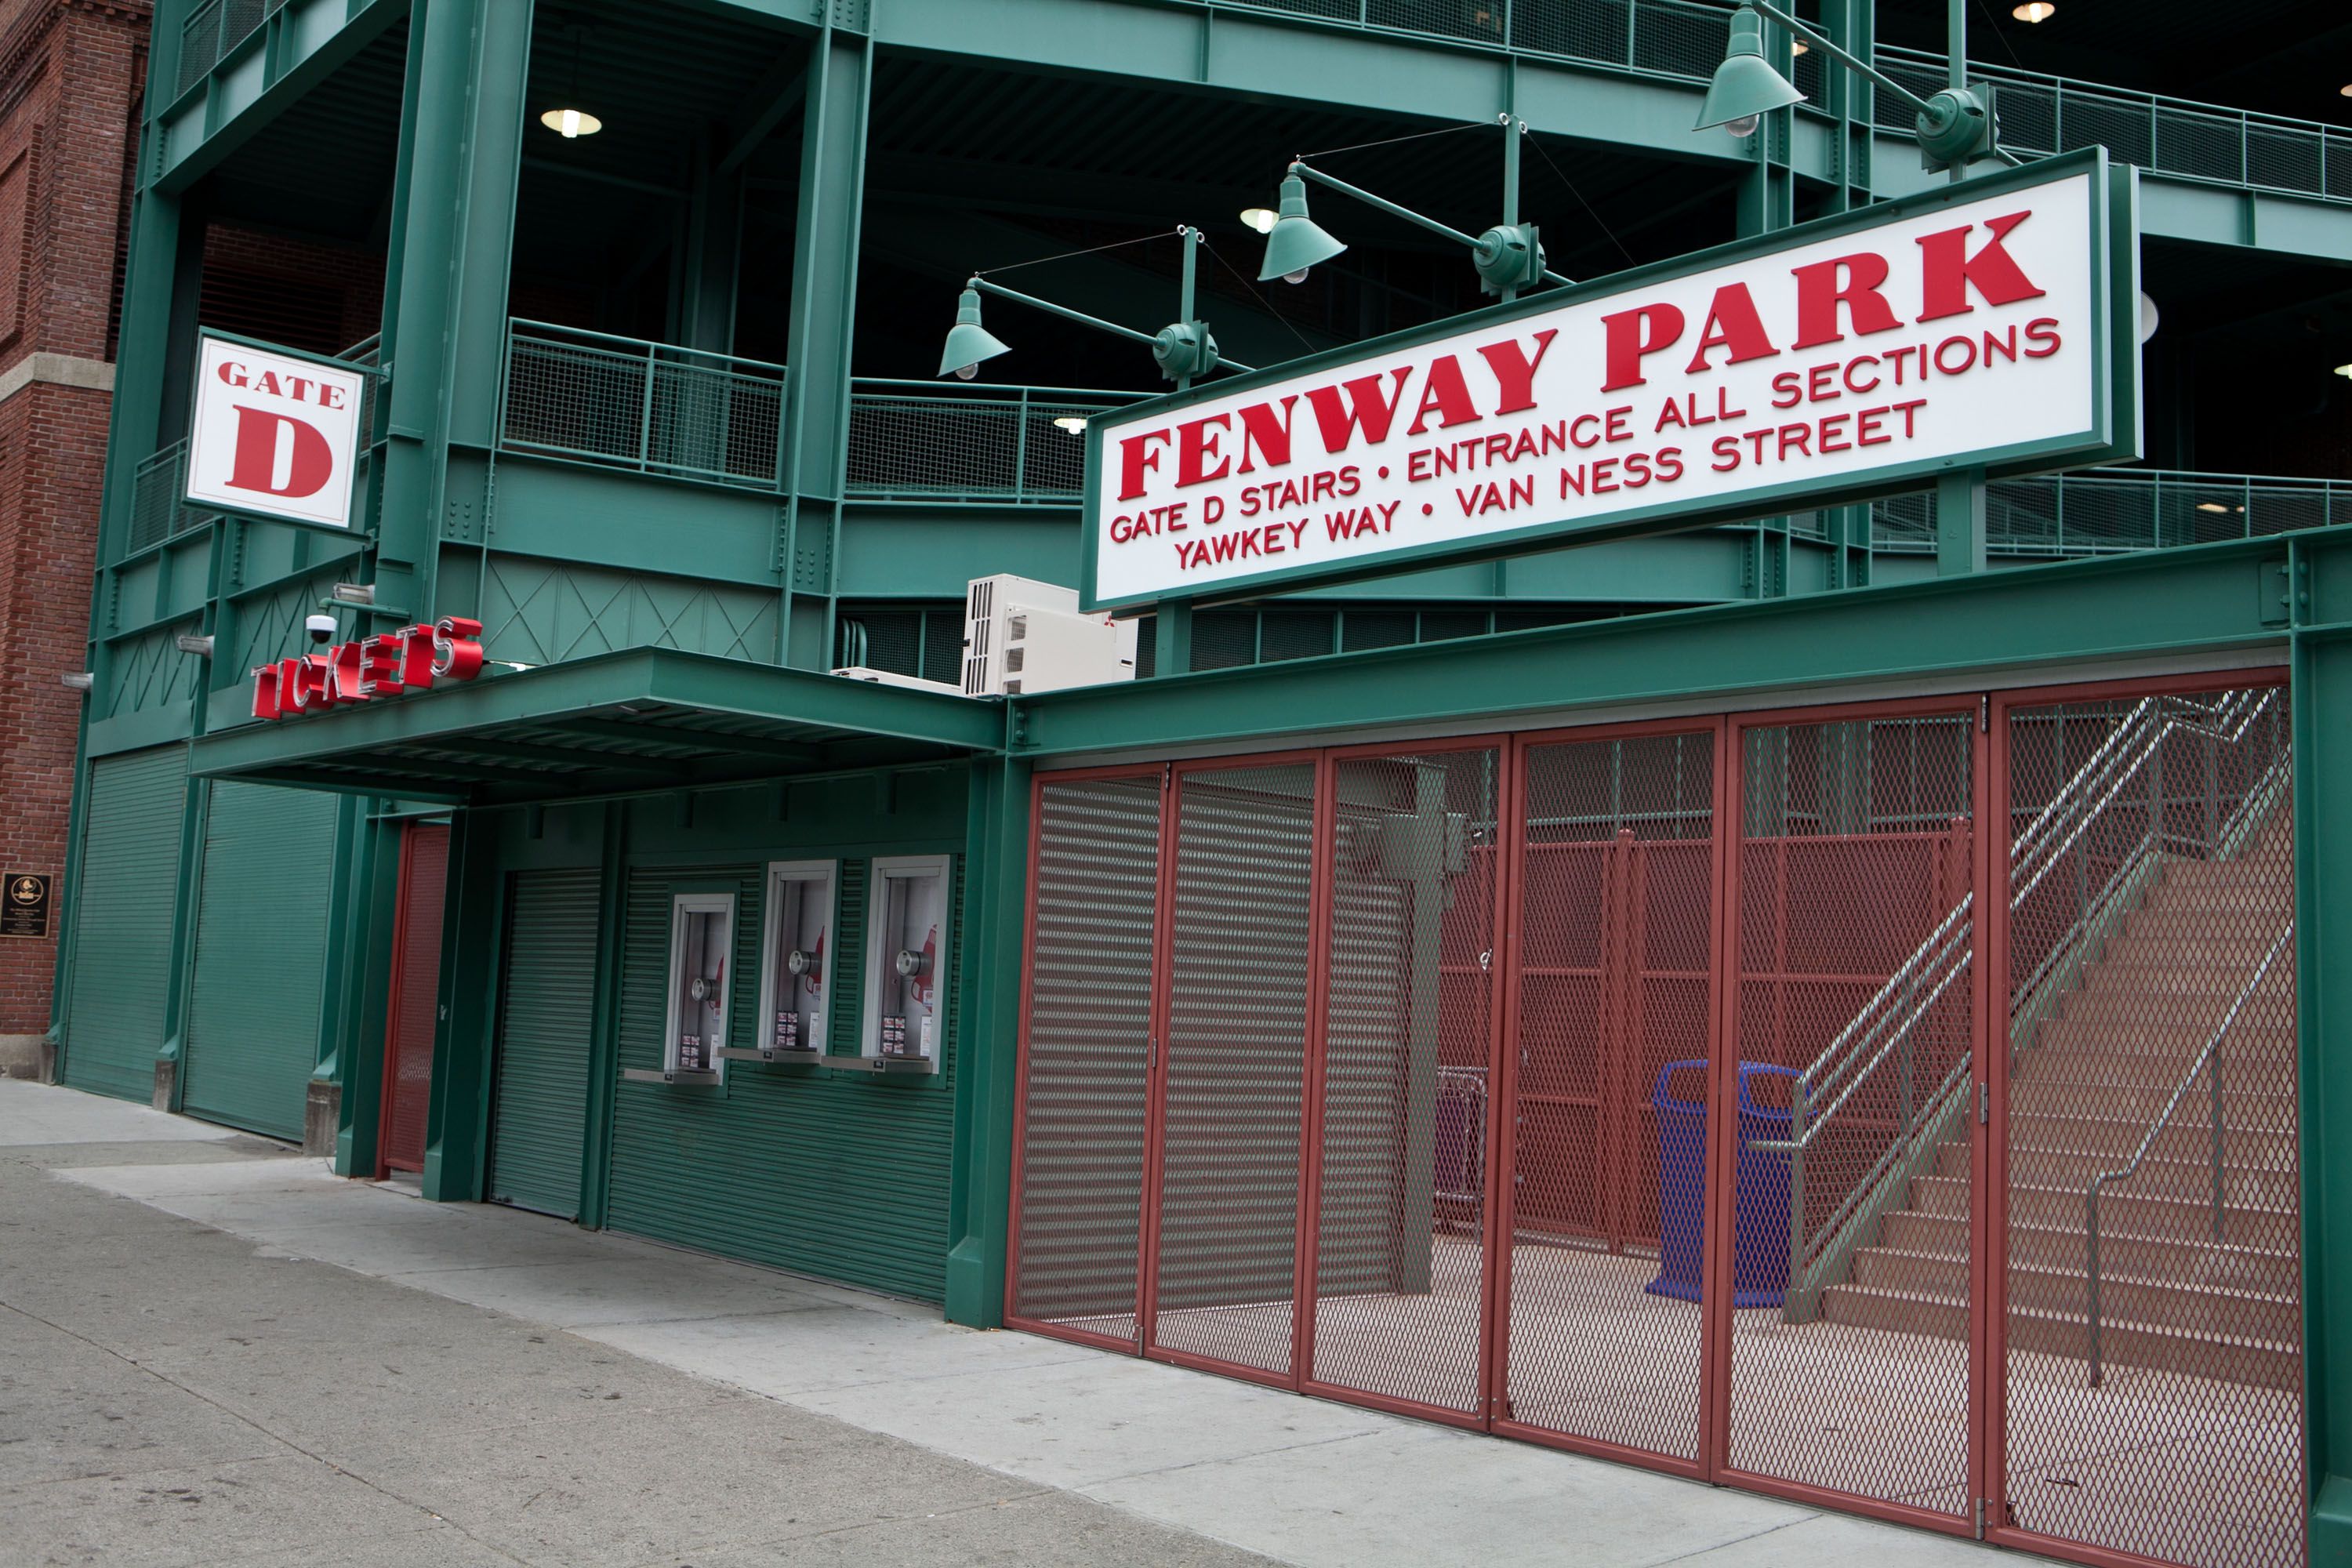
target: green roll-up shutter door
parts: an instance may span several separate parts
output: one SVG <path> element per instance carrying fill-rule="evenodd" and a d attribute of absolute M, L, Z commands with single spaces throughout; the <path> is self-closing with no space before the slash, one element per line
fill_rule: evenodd
<path fill-rule="evenodd" d="M 578 1215 L 583 1148 L 600 873 L 590 868 L 517 872 L 512 879 L 497 1051 L 497 1080 L 489 1190 L 491 1199 L 566 1217 Z"/>
<path fill-rule="evenodd" d="M 178 744 L 98 761 L 91 767 L 79 889 L 75 900 L 74 957 L 66 1021 L 63 1077 L 73 1087 L 145 1102 L 152 1096 L 156 1057 L 163 1042 L 185 790 L 185 747 Z"/>
<path fill-rule="evenodd" d="M 198 904 L 195 956 L 183 1067 L 183 1108 L 188 1114 L 293 1142 L 303 1137 L 307 1087 L 318 1055 L 335 857 L 338 796 L 320 792 L 226 782 L 214 784 L 208 807 Z"/>

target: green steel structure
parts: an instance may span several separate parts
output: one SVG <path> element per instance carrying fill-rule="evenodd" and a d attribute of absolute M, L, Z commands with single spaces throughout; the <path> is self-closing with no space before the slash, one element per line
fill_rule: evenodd
<path fill-rule="evenodd" d="M 928 379 L 965 278 L 1019 268 L 1023 293 L 1148 333 L 1172 317 L 1199 226 L 1198 306 L 1225 352 L 1260 368 L 1436 321 L 1482 302 L 1468 257 L 1392 216 L 1318 194 L 1317 219 L 1350 245 L 1297 288 L 1256 283 L 1262 239 L 1233 215 L 1266 205 L 1297 157 L 1474 232 L 1493 222 L 1503 116 L 1528 126 L 1511 191 L 1564 276 L 1597 278 L 1928 187 L 1909 127 L 1859 79 L 1768 32 L 1766 57 L 1810 97 L 1744 139 L 1691 132 L 1731 14 L 1704 0 L 158 0 L 129 254 L 55 1027 L 63 1079 L 330 1150 L 347 1175 L 414 1166 L 429 1198 L 500 1201 L 937 1303 L 959 1323 L 1004 1321 L 1038 784 L 1069 768 L 1756 710 L 2284 667 L 2291 716 L 2302 1356 L 2310 1560 L 2352 1560 L 2352 1077 L 2335 1025 L 2352 963 L 2352 836 L 2330 805 L 2352 762 L 2352 132 L 2309 119 L 2340 105 L 2200 64 L 2211 26 L 2170 5 L 2120 39 L 1975 21 L 1967 79 L 1993 87 L 2007 146 L 2028 160 L 2099 144 L 2138 173 L 2142 285 L 2160 318 L 2145 349 L 2143 464 L 2000 481 L 1189 610 L 1143 633 L 1138 681 L 992 700 L 835 679 L 844 664 L 953 680 L 968 580 L 1002 572 L 1076 584 L 1084 420 L 1161 390 L 1148 351 L 997 298 L 989 383 Z M 194 346 L 204 327 L 332 353 L 370 374 L 353 529 L 205 510 L 183 501 Z M 306 619 L 329 613 L 339 642 L 450 616 L 479 621 L 488 669 L 471 684 L 271 723 L 250 719 L 254 668 L 312 651 Z M 229 309 L 207 278 L 229 233 L 289 237 L 382 286 L 358 342 L 326 342 L 287 300 Z M 1911 90 L 1942 84 L 1944 6 L 1915 0 L 1820 0 L 1799 14 Z M 830 877 L 823 1002 L 777 1035 L 786 866 Z M 418 822 L 448 823 L 445 917 L 411 944 L 403 844 Z M 887 994 L 920 997 L 929 1056 L 892 1061 Z M 2281 1 L 2245 17 L 2292 56 L 2317 14 Z M 935 970 L 901 903 L 910 877 L 936 879 Z M 708 1008 L 717 1063 L 681 1058 L 677 1017 Z M 541 121 L 569 108 L 603 125 L 575 138 Z"/>

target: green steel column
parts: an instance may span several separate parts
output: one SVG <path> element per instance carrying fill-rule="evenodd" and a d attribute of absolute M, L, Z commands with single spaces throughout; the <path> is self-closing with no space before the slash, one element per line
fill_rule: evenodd
<path fill-rule="evenodd" d="M 1790 226 L 1794 220 L 1794 174 L 1788 157 L 1794 111 L 1783 109 L 1766 115 L 1753 139 L 1756 164 L 1752 174 L 1742 184 L 1738 195 L 1738 229 L 1742 237 L 1770 233 Z M 1789 518 L 1783 516 L 1758 520 L 1750 546 L 1747 589 L 1749 597 L 1766 599 L 1785 596 L 1789 592 L 1790 548 Z M 1768 27 L 1765 45 L 1773 65 L 1786 77 L 1794 68 L 1790 37 L 1784 28 Z"/>
<path fill-rule="evenodd" d="M 448 452 L 453 444 L 484 448 L 492 443 L 503 352 L 514 209 L 521 152 L 532 6 L 511 0 L 416 0 L 403 127 L 394 253 L 388 260 L 382 357 L 391 367 L 377 580 L 381 605 L 423 616 L 473 607 L 438 605 L 434 596 L 436 550 L 447 503 Z"/>
<path fill-rule="evenodd" d="M 1867 78 L 1824 59 L 1822 68 L 1826 104 L 1836 116 L 1831 210 L 1844 211 L 1869 205 L 1873 199 L 1871 157 L 1874 142 L 1874 88 Z M 1832 552 L 1829 586 L 1834 589 L 1866 586 L 1871 580 L 1873 513 L 1868 504 L 1825 509 L 1824 515 Z M 1831 40 L 1864 59 L 1874 58 L 1874 0 L 1822 0 L 1821 21 Z"/>
<path fill-rule="evenodd" d="M 2299 540 L 2292 546 L 2286 592 L 2294 623 L 2291 658 L 2296 924 L 2296 992 L 2305 1402 L 2311 1501 L 2308 1560 L 2314 1564 L 2352 1562 L 2352 1158 L 2344 1153 L 2352 1127 L 2352 1057 L 2344 1049 L 2352 1014 L 2352 822 L 2337 805 L 2343 779 L 2352 775 L 2352 595 L 2336 584 L 2313 584 L 2315 548 Z"/>
<path fill-rule="evenodd" d="M 1983 469 L 1958 469 L 1938 476 L 1935 504 L 1938 575 L 1950 575 L 1983 571 L 1986 567 L 1987 489 Z"/>
<path fill-rule="evenodd" d="M 791 407 L 787 417 L 784 541 L 780 565 L 785 573 L 783 661 L 797 668 L 825 668 L 832 663 L 841 500 L 845 477 L 849 392 L 864 172 L 873 63 L 871 40 L 837 30 L 829 22 L 812 45 L 807 70 L 790 321 Z"/>
<path fill-rule="evenodd" d="M 622 952 L 625 931 L 626 879 L 625 862 L 627 803 L 615 801 L 604 804 L 600 853 L 601 879 L 592 1031 L 587 1046 L 587 1083 L 579 1223 L 590 1228 L 603 1228 L 608 1213 L 615 1095 L 620 1071 L 618 1046 Z"/>
<path fill-rule="evenodd" d="M 968 996 L 956 1065 L 955 1146 L 951 1173 L 945 1310 L 949 1321 L 974 1327 L 999 1327 L 1003 1310 L 1013 1119 L 1027 899 L 1032 789 L 1029 762 L 1015 758 L 976 765 L 971 776 L 964 931 Z"/>
<path fill-rule="evenodd" d="M 353 814 L 349 894 L 337 901 L 336 930 L 331 932 L 329 968 L 331 1003 L 328 1012 L 336 1032 L 335 1079 L 340 1085 L 332 1149 L 334 1171 L 344 1176 L 373 1177 L 377 1170 L 391 983 L 388 952 L 396 917 L 404 820 L 373 815 L 379 802 L 353 798 L 345 808 Z M 370 962 L 381 951 L 388 962 Z"/>
<path fill-rule="evenodd" d="M 483 1196 L 491 1092 L 492 1044 L 505 919 L 504 879 L 499 861 L 498 820 L 478 811 L 460 810 L 452 814 L 439 984 L 439 1001 L 422 1186 L 423 1196 L 443 1201 L 478 1201 Z"/>
<path fill-rule="evenodd" d="M 1154 615 L 1154 678 L 1190 672 L 1192 662 L 1193 611 L 1190 602 L 1177 601 L 1160 604 Z"/>

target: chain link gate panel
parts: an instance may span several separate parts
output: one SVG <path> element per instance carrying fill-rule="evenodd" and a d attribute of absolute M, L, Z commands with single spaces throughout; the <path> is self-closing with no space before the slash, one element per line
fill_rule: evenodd
<path fill-rule="evenodd" d="M 1998 1321 L 2001 1407 L 1997 1523 L 2027 1546 L 2073 1545 L 2213 1568 L 2282 1568 L 2304 1561 L 2303 1371 L 2291 758 L 2286 692 L 2273 686 L 2130 693 L 2018 705 L 2003 713 L 2010 884 L 2005 954 L 2011 1021 L 2005 1071 L 1996 1071 L 2005 1308 Z"/>
<path fill-rule="evenodd" d="M 1318 763 L 1276 761 L 1232 767 L 1178 770 L 1164 1060 L 1159 1066 L 1160 1135 L 1146 1348 L 1287 1384 L 1294 1373 L 1306 1046 L 1310 1008 L 1310 931 L 1314 888 Z"/>
<path fill-rule="evenodd" d="M 1718 1097 L 1734 1103 L 1716 1144 L 1735 1163 L 1727 1263 L 1732 1280 L 1727 1465 L 1801 1492 L 1833 1493 L 1950 1529 L 1973 1521 L 1971 1366 L 1973 1140 L 1971 816 L 1976 704 L 1965 712 L 1748 724 L 1741 729 L 1734 1059 L 1718 1073 Z M 1887 1222 L 1899 1214 L 1916 1222 L 1898 1233 Z"/>
<path fill-rule="evenodd" d="M 1136 1337 L 1160 891 L 1162 774 L 1157 767 L 1142 774 L 1043 781 L 1037 789 L 1027 997 L 1008 1307 L 1013 1320 L 1134 1346 Z"/>
<path fill-rule="evenodd" d="M 1509 1108 L 1505 1419 L 1517 1431 L 1661 1456 L 1695 1468 L 1700 1458 L 1703 1340 L 1700 1295 L 1714 921 L 1716 731 L 1534 744 L 1521 753 L 1511 1047 L 1506 1071 Z"/>
<path fill-rule="evenodd" d="M 1329 925 L 1322 1038 L 1313 1098 L 1320 1111 L 1315 1146 L 1311 1384 L 1422 1413 L 1475 1419 L 1484 1415 L 1487 1096 L 1495 995 L 1496 860 L 1501 752 L 1490 746 L 1461 751 L 1338 758 L 1333 764 Z"/>

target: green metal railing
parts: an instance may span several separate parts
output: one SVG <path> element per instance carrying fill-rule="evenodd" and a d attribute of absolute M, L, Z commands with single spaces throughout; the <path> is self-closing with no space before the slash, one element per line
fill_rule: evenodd
<path fill-rule="evenodd" d="M 499 430 L 501 449 L 550 456 L 656 475 L 772 489 L 782 482 L 786 367 L 765 362 L 519 319 L 509 322 Z"/>
<path fill-rule="evenodd" d="M 2072 558 L 2256 537 L 2352 522 L 2352 482 L 2133 469 L 2103 469 L 1993 482 L 1988 493 L 1988 553 L 2022 560 Z M 1888 498 L 1874 504 L 1873 546 L 1881 552 L 1926 554 L 1936 549 L 1932 495 L 1920 493 Z"/>
<path fill-rule="evenodd" d="M 862 379 L 852 383 L 845 492 L 866 499 L 919 499 L 934 502 L 1071 505 L 1083 487 L 1085 420 L 1139 400 L 1142 395 L 1112 391 Z"/>
<path fill-rule="evenodd" d="M 190 12 L 182 26 L 177 90 L 185 92 L 286 4 L 288 0 L 204 0 Z"/>
<path fill-rule="evenodd" d="M 1971 62 L 1970 79 L 1996 83 L 2003 143 L 2024 156 L 2046 155 L 2103 142 L 2119 159 L 2166 174 L 2352 201 L 2352 134 L 2327 126 Z M 1704 0 L 1217 0 L 1220 8 L 1309 17 L 1377 30 L 1453 39 L 1694 81 L 1708 81 L 1724 55 L 1730 6 Z M 1925 96 L 1947 85 L 1942 57 L 1882 46 L 1874 59 L 1893 79 Z M 1823 97 L 1823 67 L 1819 50 L 1797 58 L 1794 80 L 1818 104 Z M 1876 124 L 1908 132 L 1911 111 L 1881 92 L 1874 108 Z"/>

